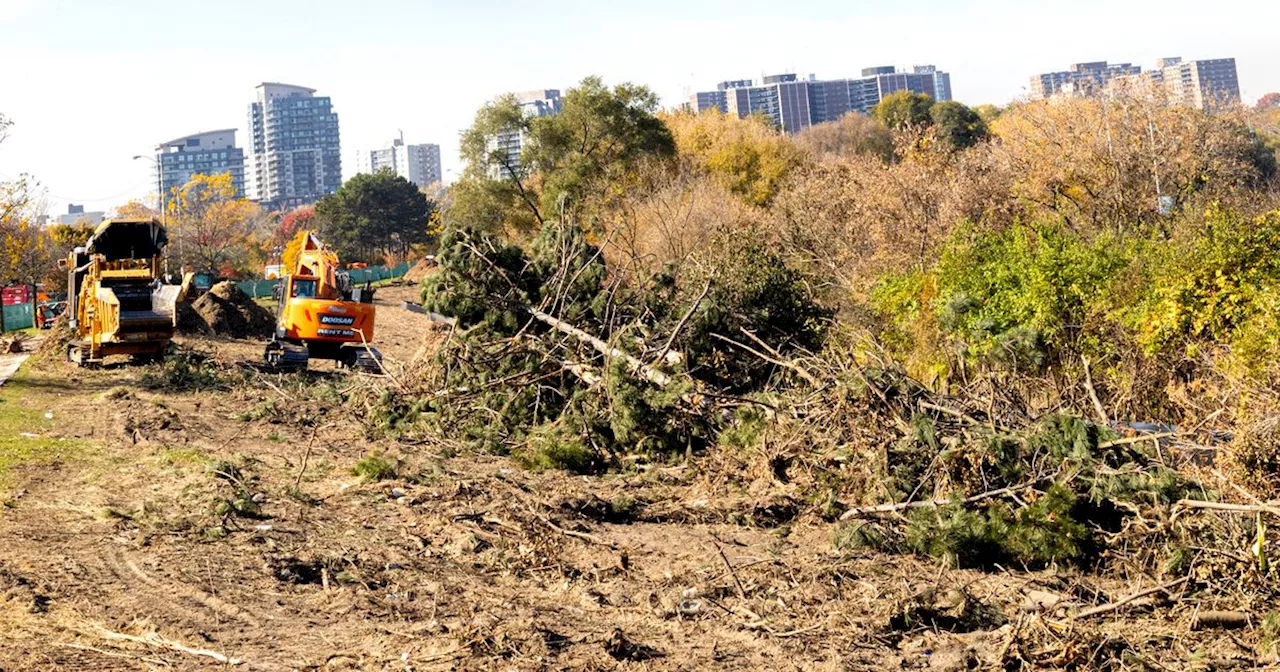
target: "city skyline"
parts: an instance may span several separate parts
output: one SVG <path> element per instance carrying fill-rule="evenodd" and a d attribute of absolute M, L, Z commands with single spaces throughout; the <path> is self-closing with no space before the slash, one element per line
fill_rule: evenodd
<path fill-rule="evenodd" d="M 31 173 L 47 190 L 51 213 L 72 201 L 95 211 L 154 193 L 152 167 L 131 157 L 149 153 L 159 139 L 242 124 L 244 93 L 261 80 L 302 82 L 331 96 L 342 113 L 342 151 L 385 143 L 386 128 L 402 128 L 409 137 L 440 145 L 445 182 L 458 176 L 458 133 L 470 125 L 477 107 L 503 93 L 541 87 L 571 88 L 585 76 L 598 74 L 611 84 L 627 81 L 648 85 L 671 108 L 726 76 L 789 72 L 852 76 L 862 63 L 936 63 L 952 75 L 955 99 L 968 104 L 1003 104 L 1026 94 L 1029 75 L 1092 59 L 1120 58 L 1146 64 L 1168 54 L 1236 57 L 1244 102 L 1280 88 L 1280 67 L 1268 31 L 1280 8 L 1227 1 L 1194 22 L 1179 21 L 1198 6 L 1189 2 L 1136 2 L 1117 7 L 1097 2 L 1027 6 L 1012 2 L 924 3 L 912 9 L 830 2 L 803 2 L 788 10 L 787 31 L 778 31 L 777 7 L 761 2 L 653 3 L 644 9 L 624 10 L 579 3 L 571 7 L 545 2 L 502 10 L 504 19 L 495 23 L 490 6 L 435 2 L 379 2 L 355 17 L 339 11 L 339 3 L 286 1 L 267 5 L 231 0 L 223 12 L 125 2 L 108 7 L 78 0 L 41 3 L 0 0 L 0 58 L 25 66 L 0 73 L 0 111 L 16 123 L 0 151 L 0 177 Z M 387 23 L 428 26 L 431 38 L 418 45 L 383 45 L 376 37 Z M 1066 16 L 1105 10 L 1109 20 L 1090 23 L 1088 30 L 1056 30 Z M 729 49 L 741 33 L 777 32 L 766 49 Z M 64 142 L 79 147 L 74 161 L 48 149 Z M 502 50 L 476 48 L 476 27 L 485 26 L 486 44 L 502 44 Z M 681 48 L 658 54 L 650 46 L 654 35 Z M 873 25 L 911 25 L 911 32 L 871 30 Z M 281 40 L 280 26 L 295 26 L 299 40 Z M 440 67 L 456 55 L 468 59 L 461 67 Z M 174 32 L 169 26 L 190 24 L 201 28 Z M 919 11 L 930 17 L 928 22 L 909 21 Z M 601 24 L 618 25 L 614 31 L 595 30 Z M 344 180 L 355 167 L 343 165 Z"/>
<path fill-rule="evenodd" d="M 1073 63 L 1068 70 L 1031 75 L 1029 88 L 1031 99 L 1044 99 L 1059 95 L 1098 96 L 1117 86 L 1130 86 L 1140 83 L 1163 90 L 1170 100 L 1180 104 L 1208 110 L 1218 106 L 1238 104 L 1242 102 L 1235 58 L 1185 59 L 1178 56 L 1157 59 L 1153 68 L 1144 69 L 1141 65 L 1103 61 Z"/>

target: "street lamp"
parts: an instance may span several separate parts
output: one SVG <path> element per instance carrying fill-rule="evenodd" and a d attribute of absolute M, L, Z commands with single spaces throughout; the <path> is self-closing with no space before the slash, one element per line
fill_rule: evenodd
<path fill-rule="evenodd" d="M 162 224 L 168 233 L 167 218 L 167 209 L 165 199 L 165 194 L 163 174 L 161 163 L 157 159 L 143 155 L 135 155 L 132 160 L 137 160 L 142 159 L 150 162 L 155 166 L 157 183 L 157 200 L 160 211 Z M 178 236 L 178 243 L 180 260 L 185 261 L 185 256 L 183 253 L 183 241 L 181 236 Z M 166 275 L 168 272 L 168 259 L 166 255 L 165 263 L 166 265 Z M 185 275 L 185 265 L 180 267 L 182 273 Z"/>

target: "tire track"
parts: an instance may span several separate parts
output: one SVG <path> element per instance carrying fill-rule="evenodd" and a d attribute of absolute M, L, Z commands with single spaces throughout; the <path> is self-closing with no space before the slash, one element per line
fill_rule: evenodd
<path fill-rule="evenodd" d="M 188 609 L 176 610 L 180 602 L 254 628 L 261 628 L 261 620 L 254 614 L 243 608 L 225 601 L 209 593 L 182 582 L 156 578 L 141 569 L 125 551 L 118 550 L 104 557 L 108 568 L 125 586 L 130 591 L 135 591 L 145 597 L 147 606 L 154 604 L 182 614 L 183 620 L 191 621 L 192 611 Z"/>

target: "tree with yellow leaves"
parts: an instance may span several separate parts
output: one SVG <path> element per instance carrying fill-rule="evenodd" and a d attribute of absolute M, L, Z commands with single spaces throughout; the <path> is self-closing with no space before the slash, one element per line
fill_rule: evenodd
<path fill-rule="evenodd" d="M 726 188 L 743 198 L 749 204 L 760 206 L 768 205 L 776 195 L 782 182 L 790 172 L 805 163 L 804 155 L 797 145 L 761 117 L 742 119 L 710 109 L 697 115 L 685 113 L 667 115 L 662 117 L 675 139 L 678 157 L 711 175 Z"/>
<path fill-rule="evenodd" d="M 37 184 L 25 174 L 17 179 L 0 183 L 0 285 L 41 282 L 50 272 L 56 255 L 49 234 L 37 221 L 37 215 L 42 205 L 37 195 Z M 0 114 L 0 142 L 4 138 L 12 122 Z"/>
<path fill-rule="evenodd" d="M 1016 178 L 1013 194 L 1034 210 L 1045 211 L 1061 217 L 1076 230 L 1105 229 L 1114 230 L 1154 219 L 1169 202 L 1184 206 L 1193 196 L 1208 201 L 1228 191 L 1252 184 L 1262 177 L 1253 156 L 1253 142 L 1241 109 L 1222 110 L 1211 115 L 1166 99 L 1160 91 L 1148 91 L 1136 86 L 1099 99 L 1072 98 L 1031 101 L 1007 110 L 992 125 L 999 142 L 992 144 L 999 159 Z"/>
<path fill-rule="evenodd" d="M 132 200 L 127 203 L 116 208 L 114 216 L 117 218 L 142 219 L 148 218 L 161 219 L 161 214 L 155 209 L 138 200 Z"/>
<path fill-rule="evenodd" d="M 167 219 L 170 241 L 167 253 L 189 271 L 206 271 L 224 275 L 232 275 L 247 268 L 254 245 L 252 238 L 264 220 L 260 208 L 252 202 L 237 196 L 230 174 L 208 175 L 196 174 L 183 187 L 175 187 L 167 200 Z"/>

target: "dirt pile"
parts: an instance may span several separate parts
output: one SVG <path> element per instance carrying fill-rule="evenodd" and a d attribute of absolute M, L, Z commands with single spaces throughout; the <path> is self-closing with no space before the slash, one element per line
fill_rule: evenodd
<path fill-rule="evenodd" d="M 69 326 L 69 314 L 65 312 L 56 317 L 42 342 L 36 352 L 37 356 L 43 357 L 51 355 L 65 355 L 68 345 L 75 337 L 75 331 Z"/>
<path fill-rule="evenodd" d="M 213 286 L 210 290 L 188 306 L 180 305 L 178 319 L 180 332 L 190 334 L 210 334 L 235 338 L 264 338 L 270 336 L 274 321 L 271 312 L 257 304 L 233 283 L 225 281 Z"/>
<path fill-rule="evenodd" d="M 407 282 L 414 283 L 419 283 L 428 276 L 435 272 L 437 268 L 437 264 L 434 257 L 429 257 L 421 260 L 408 270 L 403 279 Z"/>
<path fill-rule="evenodd" d="M 181 301 L 176 304 L 177 326 L 179 333 L 191 335 L 213 336 L 213 332 L 202 316 L 194 307 L 193 302 L 187 301 Z"/>

